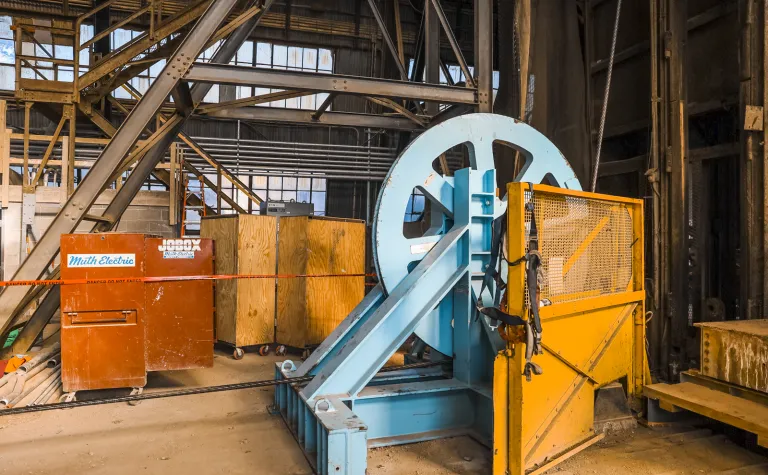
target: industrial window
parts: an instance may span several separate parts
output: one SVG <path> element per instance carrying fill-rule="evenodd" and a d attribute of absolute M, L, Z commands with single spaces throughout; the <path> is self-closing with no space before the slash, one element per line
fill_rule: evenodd
<path fill-rule="evenodd" d="M 416 189 L 414 189 L 408 202 L 406 209 L 404 220 L 406 222 L 416 222 L 420 220 L 424 213 L 425 205 L 425 198 L 423 194 Z"/>
<path fill-rule="evenodd" d="M 326 179 L 321 178 L 279 176 L 254 176 L 253 187 L 254 192 L 260 196 L 269 200 L 295 201 L 314 204 L 314 215 L 324 216 L 326 208 Z"/>
<path fill-rule="evenodd" d="M 237 175 L 241 182 L 249 186 L 255 194 L 263 199 L 304 202 L 314 204 L 315 215 L 325 215 L 326 201 L 326 178 L 321 178 L 259 175 Z M 247 210 L 249 206 L 250 199 L 226 179 L 222 179 L 222 192 L 237 202 L 239 206 Z M 206 188 L 205 199 L 207 205 L 215 209 L 218 205 L 215 190 Z M 222 200 L 222 212 L 225 214 L 234 212 L 226 202 Z M 205 176 L 213 183 L 217 183 L 217 177 L 215 173 L 206 173 Z M 258 214 L 258 210 L 254 205 L 250 205 L 253 212 Z"/>
<path fill-rule="evenodd" d="M 12 22 L 11 17 L 5 16 L 0 16 L 0 89 L 5 90 L 15 90 L 15 53 L 13 37 L 13 33 L 11 29 Z"/>
<path fill-rule="evenodd" d="M 301 71 L 329 74 L 333 72 L 333 55 L 331 50 L 322 48 L 290 46 L 261 42 L 257 42 L 255 46 L 254 66 L 262 68 Z M 318 93 L 299 97 L 271 102 L 260 106 L 316 110 L 329 95 L 325 93 Z M 245 87 L 238 90 L 238 98 L 262 95 L 281 91 L 281 89 L 276 89 L 253 87 Z"/>
<path fill-rule="evenodd" d="M 150 85 L 160 73 L 167 62 L 163 59 L 152 64 L 127 82 L 127 83 L 142 95 L 147 91 Z M 117 50 L 127 44 L 144 34 L 145 32 L 125 29 L 118 29 L 110 33 L 111 46 L 113 50 Z M 114 97 L 122 99 L 133 99 L 132 95 L 122 87 L 118 87 L 112 93 Z M 139 54 L 133 61 L 138 61 L 142 59 L 145 54 Z M 160 41 L 159 45 L 164 44 L 168 39 Z"/>
<path fill-rule="evenodd" d="M 34 40 L 26 33 L 21 47 L 21 54 L 30 58 L 22 62 L 21 77 L 27 79 L 40 79 L 64 81 L 74 81 L 73 65 L 65 62 L 73 60 L 73 45 L 70 37 L 52 35 L 42 27 L 34 32 Z M 15 90 L 15 71 L 16 51 L 12 18 L 8 16 L 0 16 L 0 90 Z M 80 53 L 80 74 L 88 71 L 89 59 L 87 50 Z M 93 27 L 89 25 L 81 25 L 81 41 L 88 41 L 93 35 Z M 65 60 L 63 62 L 49 60 Z"/>
<path fill-rule="evenodd" d="M 460 66 L 456 64 L 447 64 L 446 66 L 453 83 L 456 84 L 461 82 L 465 82 L 466 79 Z M 493 78 L 492 83 L 494 100 L 495 100 L 499 87 L 500 76 L 499 75 L 499 71 L 493 71 Z M 450 84 L 441 67 L 439 82 L 445 85 Z M 409 63 L 409 76 L 411 76 L 414 65 L 414 61 L 412 58 Z M 474 66 L 468 66 L 470 73 L 474 75 Z M 425 80 L 423 76 L 421 80 Z"/>

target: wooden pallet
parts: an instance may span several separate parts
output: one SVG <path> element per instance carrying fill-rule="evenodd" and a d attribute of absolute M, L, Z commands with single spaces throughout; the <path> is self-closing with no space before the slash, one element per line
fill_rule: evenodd
<path fill-rule="evenodd" d="M 685 382 L 678 384 L 653 384 L 644 387 L 644 394 L 647 398 L 658 400 L 662 409 L 672 412 L 687 410 L 752 433 L 757 435 L 759 446 L 768 447 L 768 406 L 690 382 Z"/>

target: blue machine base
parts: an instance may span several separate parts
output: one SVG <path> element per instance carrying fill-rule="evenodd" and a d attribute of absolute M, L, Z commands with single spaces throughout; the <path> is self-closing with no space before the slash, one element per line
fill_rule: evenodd
<path fill-rule="evenodd" d="M 443 372 L 441 368 L 435 367 L 379 373 L 355 398 L 326 398 L 308 402 L 300 394 L 302 383 L 277 385 L 275 392 L 275 407 L 298 442 L 314 471 L 321 475 L 339 474 L 348 475 L 363 475 L 367 472 L 367 448 L 405 444 L 441 438 L 467 435 L 490 447 L 491 442 L 492 406 L 491 387 L 486 391 L 471 388 Z M 276 368 L 276 379 L 290 378 L 291 374 L 278 364 Z"/>

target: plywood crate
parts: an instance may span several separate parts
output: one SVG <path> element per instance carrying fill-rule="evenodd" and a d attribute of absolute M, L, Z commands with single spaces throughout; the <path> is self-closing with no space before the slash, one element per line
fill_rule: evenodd
<path fill-rule="evenodd" d="M 276 252 L 277 224 L 275 216 L 238 215 L 207 217 L 201 221 L 201 237 L 215 239 L 215 273 L 221 275 L 257 275 L 274 274 L 276 267 Z M 235 279 L 216 281 L 216 340 L 240 347 L 270 343 L 274 341 L 275 301 L 275 279 Z"/>
<path fill-rule="evenodd" d="M 283 217 L 256 215 L 203 217 L 200 236 L 215 239 L 215 274 L 343 275 L 357 273 L 357 277 L 292 278 L 220 280 L 216 287 L 216 336 L 218 340 L 239 347 L 276 343 L 301 348 L 317 345 L 351 312 L 364 296 L 364 274 L 366 245 L 366 232 L 364 221 L 337 218 L 297 216 Z"/>
<path fill-rule="evenodd" d="M 276 321 L 276 341 L 281 344 L 301 348 L 319 344 L 351 312 L 364 296 L 365 237 L 365 225 L 363 221 L 328 217 L 279 217 L 278 250 L 278 274 L 307 275 L 330 275 L 357 274 L 357 277 L 317 277 L 278 279 L 278 303 Z"/>
<path fill-rule="evenodd" d="M 280 228 L 278 236 L 278 266 L 280 274 L 326 275 L 363 274 L 365 269 L 365 222 L 356 220 L 315 216 L 280 217 Z M 320 344 L 356 306 L 363 298 L 365 290 L 365 277 L 313 277 L 279 280 L 277 290 L 277 343 L 302 348 Z"/>

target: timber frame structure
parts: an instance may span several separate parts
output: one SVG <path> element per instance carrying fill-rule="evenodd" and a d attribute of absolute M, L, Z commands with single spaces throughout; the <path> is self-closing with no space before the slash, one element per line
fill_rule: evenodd
<path fill-rule="evenodd" d="M 398 12 L 394 40 L 374 0 L 367 1 L 379 30 L 399 74 L 399 80 L 272 70 L 228 65 L 240 46 L 268 16 L 274 0 L 202 0 L 187 2 L 168 0 L 147 0 L 137 10 L 130 1 L 118 0 L 66 1 L 22 6 L 16 2 L 0 2 L 0 10 L 14 16 L 16 52 L 16 102 L 24 106 L 25 126 L 22 133 L 12 133 L 2 124 L 3 139 L 0 145 L 9 148 L 11 137 L 24 140 L 21 181 L 25 195 L 33 193 L 47 168 L 60 167 L 66 202 L 11 279 L 21 281 L 58 277 L 57 259 L 60 235 L 73 232 L 82 221 L 91 221 L 93 233 L 111 230 L 151 174 L 170 188 L 172 195 L 180 193 L 173 177 L 174 168 L 182 166 L 216 192 L 219 204 L 223 198 L 236 212 L 249 212 L 221 191 L 223 177 L 257 206 L 262 199 L 181 129 L 190 116 L 282 123 L 367 127 L 408 133 L 421 131 L 452 116 L 470 111 L 491 112 L 493 97 L 493 1 L 475 0 L 475 69 L 472 75 L 439 0 L 426 1 L 413 73 L 408 76 Z M 0 294 L 0 337 L 13 328 L 23 328 L 14 345 L 5 352 L 26 351 L 36 340 L 58 307 L 59 288 L 21 285 L 6 287 Z M 150 28 L 119 48 L 98 53 L 87 72 L 80 74 L 79 53 L 91 47 L 95 54 L 109 33 L 136 20 L 146 20 Z M 245 84 L 288 89 L 282 92 L 200 106 L 213 84 Z M 75 52 L 71 60 L 53 58 L 45 49 L 43 58 L 22 54 L 23 42 L 36 42 L 35 33 L 41 30 L 70 40 Z M 439 85 L 439 74 L 446 67 L 439 58 L 441 28 L 467 81 L 461 85 Z M 249 107 L 274 100 L 317 93 L 329 92 L 327 100 L 314 111 Z M 393 112 L 383 115 L 327 111 L 334 99 L 344 95 L 359 96 Z M 103 149 L 78 187 L 74 181 L 76 143 L 100 143 Z M 29 118 L 33 105 L 58 125 L 52 136 L 36 136 L 30 133 Z M 218 174 L 217 184 L 212 182 L 186 160 L 177 160 L 181 143 L 205 160 Z M 143 95 L 131 87 L 129 80 L 164 58 L 165 66 Z M 74 72 L 72 81 L 51 80 L 34 67 L 40 60 Z M 96 126 L 107 139 L 77 137 L 76 121 L 86 119 Z M 100 216 L 89 211 L 103 190 L 115 186 L 115 197 Z M 42 160 L 29 161 L 29 141 L 48 141 Z M 80 41 L 80 25 L 86 22 L 101 26 L 87 42 Z M 219 40 L 223 40 L 209 63 L 198 63 L 194 59 Z M 118 129 L 106 117 L 113 108 L 127 115 Z M 119 101 L 109 94 L 118 87 L 127 90 L 134 102 Z M 54 161 L 52 151 L 59 141 L 62 145 L 61 159 Z M 6 188 L 11 174 L 5 161 L 3 178 Z M 110 20 L 110 11 L 121 11 L 118 21 Z M 193 197 L 199 206 L 206 206 L 201 196 Z M 162 163 L 170 149 L 170 165 Z M 23 69 L 31 71 L 32 78 L 20 74 Z M 423 69 L 425 82 L 416 79 Z M 5 116 L 5 101 L 0 107 Z"/>

